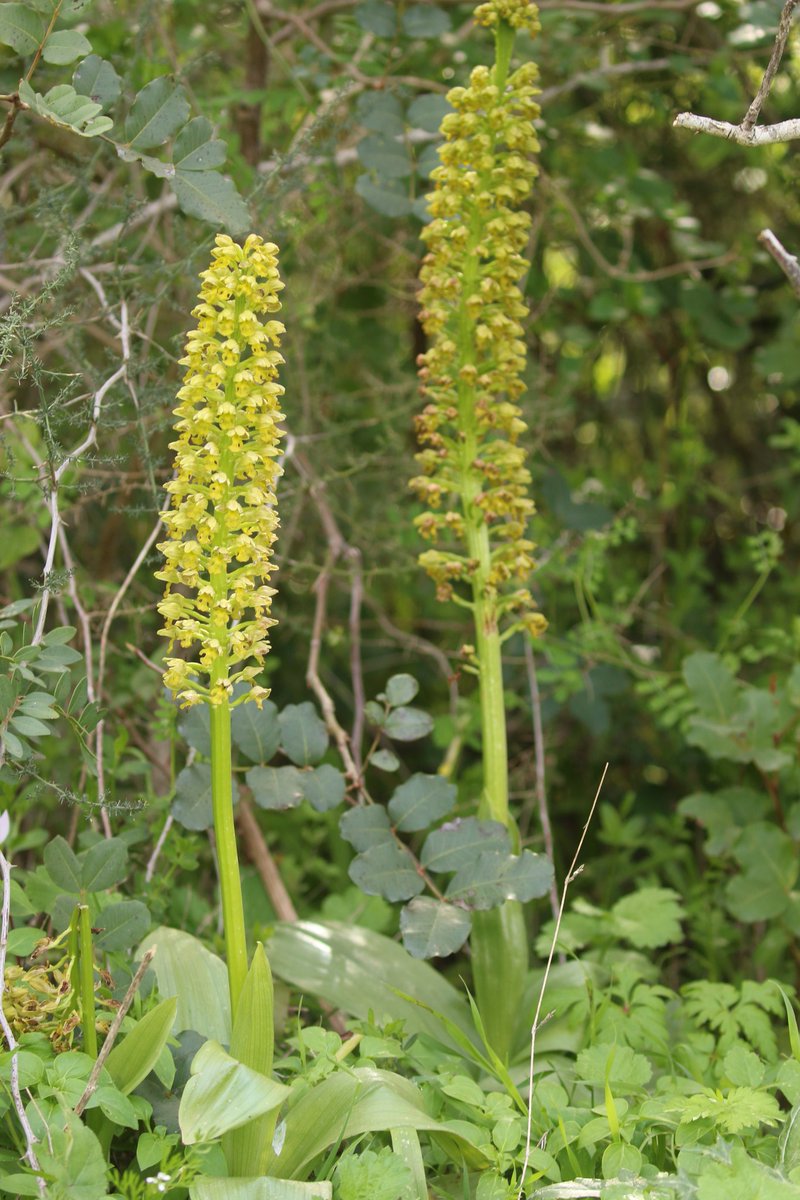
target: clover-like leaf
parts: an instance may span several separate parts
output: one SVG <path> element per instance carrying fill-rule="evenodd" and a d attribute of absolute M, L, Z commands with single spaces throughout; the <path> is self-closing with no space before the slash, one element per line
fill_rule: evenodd
<path fill-rule="evenodd" d="M 458 951 L 467 939 L 471 928 L 471 918 L 469 912 L 463 908 L 428 897 L 418 896 L 410 901 L 401 912 L 400 925 L 404 945 L 411 955 L 418 958 L 445 957 Z"/>
<path fill-rule="evenodd" d="M 301 803 L 304 797 L 302 774 L 297 768 L 289 766 L 276 768 L 257 766 L 248 771 L 246 775 L 247 782 L 259 807 L 270 810 L 284 810 L 296 807 Z"/>
<path fill-rule="evenodd" d="M 498 822 L 481 820 L 471 817 L 457 819 L 447 823 L 431 833 L 426 839 L 421 852 L 420 861 L 427 870 L 437 873 L 453 872 L 473 864 L 484 850 L 492 850 L 508 855 L 511 848 L 507 827 Z"/>
<path fill-rule="evenodd" d="M 352 845 L 357 851 L 362 852 L 391 839 L 391 829 L 388 814 L 382 806 L 373 804 L 353 807 L 340 818 L 339 829 L 342 837 Z"/>
<path fill-rule="evenodd" d="M 306 702 L 296 705 L 287 705 L 281 712 L 279 716 L 281 747 L 296 766 L 306 766 L 315 764 L 321 759 L 327 750 L 329 738 L 327 730 L 312 703 Z"/>
<path fill-rule="evenodd" d="M 417 895 L 424 889 L 424 883 L 408 850 L 393 841 L 389 841 L 376 845 L 355 857 L 349 868 L 350 877 L 366 894 L 383 896 L 388 901 L 408 900 Z"/>
<path fill-rule="evenodd" d="M 388 810 L 393 824 L 400 832 L 411 832 L 423 830 L 452 810 L 457 796 L 457 788 L 441 775 L 431 775 L 418 773 L 413 775 L 396 789 L 388 804 Z"/>

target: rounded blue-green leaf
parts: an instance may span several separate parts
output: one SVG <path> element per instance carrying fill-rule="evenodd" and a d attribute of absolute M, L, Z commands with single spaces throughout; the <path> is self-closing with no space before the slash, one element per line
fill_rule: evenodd
<path fill-rule="evenodd" d="M 435 5 L 415 5 L 405 10 L 402 19 L 404 32 L 410 37 L 417 38 L 429 38 L 438 37 L 450 30 L 451 26 L 450 18 L 447 12 Z"/>
<path fill-rule="evenodd" d="M 114 103 L 121 93 L 121 80 L 112 64 L 94 54 L 89 54 L 77 67 L 73 76 L 73 86 L 76 92 L 88 97 L 105 108 Z"/>
<path fill-rule="evenodd" d="M 443 95 L 434 93 L 419 95 L 409 106 L 406 116 L 407 121 L 410 126 L 434 133 L 439 130 L 443 118 L 454 110 Z"/>
<path fill-rule="evenodd" d="M 417 870 L 411 854 L 392 840 L 375 846 L 354 858 L 349 867 L 350 878 L 367 894 L 381 896 L 390 901 L 408 900 L 417 895 L 424 889 L 424 882 Z"/>
<path fill-rule="evenodd" d="M 327 750 L 329 738 L 328 733 L 313 704 L 308 701 L 297 705 L 288 705 L 280 712 L 279 721 L 282 748 L 289 758 L 298 766 L 314 765 L 321 759 Z"/>
<path fill-rule="evenodd" d="M 383 727 L 386 734 L 395 741 L 414 741 L 428 735 L 433 730 L 433 719 L 428 713 L 416 708 L 403 706 L 394 709 L 389 713 Z"/>
<path fill-rule="evenodd" d="M 389 802 L 388 809 L 392 822 L 400 832 L 415 832 L 426 828 L 452 810 L 457 796 L 457 788 L 441 775 L 432 775 L 416 773 L 397 788 Z"/>
<path fill-rule="evenodd" d="M 336 808 L 343 802 L 346 788 L 346 782 L 342 773 L 330 764 L 323 764 L 319 767 L 301 772 L 300 777 L 302 790 L 305 797 L 316 811 L 323 812 Z"/>
<path fill-rule="evenodd" d="M 399 673 L 389 678 L 385 690 L 386 699 L 392 707 L 396 707 L 409 704 L 419 692 L 419 684 L 413 676 L 407 673 Z"/>
<path fill-rule="evenodd" d="M 411 955 L 417 958 L 445 957 L 458 951 L 467 939 L 471 928 L 471 914 L 463 908 L 428 897 L 420 896 L 411 900 L 401 912 L 400 927 L 404 945 Z"/>
<path fill-rule="evenodd" d="M 354 13 L 356 21 L 362 29 L 383 38 L 392 37 L 396 29 L 394 5 L 386 0 L 366 0 L 356 6 Z"/>
<path fill-rule="evenodd" d="M 391 829 L 388 814 L 382 806 L 373 804 L 353 807 L 340 818 L 339 829 L 341 836 L 360 852 L 391 839 Z"/>
<path fill-rule="evenodd" d="M 253 763 L 268 763 L 277 751 L 281 736 L 277 707 L 270 701 L 265 701 L 260 708 L 254 703 L 243 702 L 233 709 L 231 715 L 231 731 L 233 744 Z"/>
<path fill-rule="evenodd" d="M 427 837 L 421 852 L 420 861 L 427 870 L 434 872 L 453 872 L 474 863 L 484 850 L 495 850 L 506 854 L 510 853 L 510 840 L 507 828 L 499 822 L 484 821 L 471 817 L 451 821 L 434 831 Z"/>
<path fill-rule="evenodd" d="M 296 807 L 302 802 L 304 796 L 301 772 L 291 766 L 277 768 L 257 766 L 247 772 L 246 779 L 256 802 L 261 808 L 271 810 L 284 810 Z"/>
<path fill-rule="evenodd" d="M 213 822 L 212 794 L 211 789 L 211 766 L 206 763 L 194 763 L 182 770 L 176 779 L 175 794 L 171 808 L 172 815 L 184 828 L 195 831 L 199 831 L 209 828 Z"/>

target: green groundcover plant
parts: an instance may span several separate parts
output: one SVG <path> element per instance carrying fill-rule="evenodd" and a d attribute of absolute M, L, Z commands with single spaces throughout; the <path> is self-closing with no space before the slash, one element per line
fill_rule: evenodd
<path fill-rule="evenodd" d="M 125 825 L 112 837 L 107 798 L 97 787 L 103 827 L 45 841 L 40 865 L 15 877 L 3 848 L 13 833 L 11 815 L 0 815 L 2 1050 L 0 1057 L 0 1189 L 9 1195 L 134 1200 L 424 1200 L 427 1196 L 726 1200 L 731 1197 L 800 1197 L 800 1041 L 791 988 L 773 979 L 664 984 L 661 966 L 680 942 L 686 902 L 674 889 L 647 883 L 605 907 L 578 902 L 532 939 L 544 969 L 530 969 L 531 902 L 552 893 L 553 864 L 524 845 L 511 809 L 502 645 L 512 638 L 537 638 L 546 627 L 530 592 L 532 502 L 521 409 L 529 217 L 521 210 L 535 173 L 536 67 L 511 68 L 517 37 L 538 31 L 536 8 L 525 0 L 489 0 L 474 17 L 494 34 L 495 58 L 449 94 L 428 208 L 420 299 L 428 346 L 419 360 L 424 407 L 418 421 L 417 530 L 432 543 L 420 558 L 441 599 L 469 611 L 475 639 L 460 652 L 464 672 L 477 678 L 483 777 L 479 796 L 460 793 L 448 770 L 408 772 L 383 803 L 373 781 L 401 770 L 398 750 L 433 730 L 413 675 L 397 672 L 363 709 L 375 737 L 360 769 L 352 770 L 335 716 L 306 703 L 276 707 L 262 682 L 269 641 L 282 448 L 280 278 L 275 244 L 218 234 L 186 344 L 161 553 L 164 682 L 183 712 L 165 720 L 191 747 L 180 774 L 172 757 L 169 823 L 212 832 L 222 918 L 217 939 L 159 920 L 177 906 L 137 868 L 139 831 Z M 706 825 L 712 854 L 737 864 L 724 890 L 727 910 L 744 922 L 779 920 L 772 941 L 786 947 L 795 930 L 795 815 L 784 816 L 780 789 L 791 787 L 796 674 L 768 693 L 738 682 L 720 655 L 698 653 L 686 661 L 687 741 L 717 760 L 753 763 L 765 774 L 779 829 L 758 793 L 699 793 L 683 801 L 682 812 Z M 402 941 L 349 921 L 288 921 L 262 932 L 248 926 L 234 812 L 242 790 L 263 810 L 335 816 L 342 839 L 354 849 L 348 876 L 396 922 Z M 37 606 L 23 598 L 1 612 L 3 754 L 24 774 L 55 719 L 67 716 L 88 763 L 87 733 L 101 717 L 93 697 L 73 679 L 72 629 L 45 631 L 46 593 Z M 88 138 L 108 131 L 100 102 L 80 98 L 89 74 L 40 96 L 28 82 L 40 54 L 54 64 L 91 49 L 82 34 L 43 23 L 39 7 L 5 4 L 0 18 L 38 48 L 15 107 Z M 146 128 L 159 116 L 161 145 L 188 115 L 173 91 L 148 84 L 131 107 L 126 152 L 158 176 Z M 326 1006 L 314 1022 L 301 1007 L 290 1016 L 274 976 Z M 175 154 L 211 145 L 205 124 L 175 138 Z M 454 983 L 426 961 L 465 950 Z M 193 865 L 189 849 L 177 847 L 171 870 Z M 100 92 L 112 86 L 108 72 L 91 63 Z M 193 212 L 185 183 L 177 202 Z"/>

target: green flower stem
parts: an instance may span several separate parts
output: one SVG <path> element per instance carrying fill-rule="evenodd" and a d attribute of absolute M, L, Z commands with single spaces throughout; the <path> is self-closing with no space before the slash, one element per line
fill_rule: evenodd
<path fill-rule="evenodd" d="M 88 905 L 80 905 L 78 909 L 79 943 L 80 952 L 79 959 L 79 970 L 83 1040 L 84 1051 L 93 1058 L 97 1058 L 98 1050 L 96 1028 L 93 949 L 90 910 Z"/>
<path fill-rule="evenodd" d="M 212 803 L 227 959 L 232 1020 L 235 1016 L 248 968 L 244 914 L 233 811 L 231 745 L 231 719 L 229 703 L 225 702 L 209 705 L 211 744 Z"/>

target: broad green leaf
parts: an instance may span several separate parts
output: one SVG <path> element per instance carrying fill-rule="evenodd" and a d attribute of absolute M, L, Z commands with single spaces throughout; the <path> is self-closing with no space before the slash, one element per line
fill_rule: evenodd
<path fill-rule="evenodd" d="M 359 96 L 356 107 L 356 115 L 359 123 L 371 131 L 389 136 L 402 135 L 405 127 L 402 106 L 398 98 L 392 92 L 368 91 Z"/>
<path fill-rule="evenodd" d="M 408 742 L 417 740 L 429 734 L 433 728 L 433 719 L 429 714 L 417 708 L 401 706 L 392 710 L 387 717 L 383 727 L 385 733 L 391 738 L 396 741 Z"/>
<path fill-rule="evenodd" d="M 111 63 L 94 54 L 89 54 L 77 67 L 73 76 L 73 86 L 78 94 L 86 96 L 106 109 L 117 100 L 121 91 L 121 79 Z"/>
<path fill-rule="evenodd" d="M 354 11 L 354 15 L 357 22 L 363 29 L 379 37 L 386 38 L 394 36 L 396 28 L 394 5 L 386 0 L 366 0 L 357 5 Z"/>
<path fill-rule="evenodd" d="M 800 1166 L 800 1104 L 794 1106 L 788 1115 L 781 1131 L 779 1139 L 779 1160 L 783 1170 L 787 1173 Z"/>
<path fill-rule="evenodd" d="M 40 929 L 23 926 L 9 931 L 7 943 L 7 949 L 9 953 L 18 957 L 26 957 L 30 955 L 39 941 L 46 936 Z"/>
<path fill-rule="evenodd" d="M 17 712 L 11 719 L 8 726 L 17 733 L 27 737 L 31 737 L 35 738 L 49 735 L 52 731 L 47 724 L 40 720 Z"/>
<path fill-rule="evenodd" d="M 446 11 L 435 5 L 415 5 L 406 9 L 402 18 L 403 29 L 407 36 L 415 38 L 430 38 L 439 37 L 450 30 L 451 26 L 450 17 Z"/>
<path fill-rule="evenodd" d="M 389 841 L 371 848 L 355 857 L 349 867 L 349 875 L 353 882 L 368 894 L 381 896 L 390 901 L 407 900 L 421 892 L 425 885 L 408 850 L 393 841 Z"/>
<path fill-rule="evenodd" d="M 101 106 L 83 96 L 79 95 L 71 85 L 59 85 L 50 89 L 44 96 L 34 91 L 24 79 L 19 86 L 19 96 L 32 110 L 51 122 L 68 128 L 80 136 L 91 137 L 105 132 L 113 126 L 113 120 L 101 115 Z M 59 672 L 81 660 L 81 655 L 68 646 L 48 643 L 38 656 L 36 669 L 48 672 Z"/>
<path fill-rule="evenodd" d="M 226 1053 L 216 1041 L 210 1040 L 204 1044 L 193 1060 L 191 1077 L 185 1088 L 180 1102 L 179 1119 L 183 1142 L 188 1145 L 211 1141 L 257 1117 L 276 1110 L 289 1094 L 289 1088 L 244 1065 Z"/>
<path fill-rule="evenodd" d="M 424 843 L 420 857 L 421 864 L 428 870 L 437 873 L 453 872 L 474 863 L 482 852 L 488 850 L 509 854 L 511 849 L 509 835 L 505 826 L 498 822 L 479 820 L 475 818 L 459 818 L 442 826 L 430 834 Z"/>
<path fill-rule="evenodd" d="M 264 1177 L 257 1179 L 218 1178 L 200 1177 L 190 1186 L 190 1200 L 332 1200 L 332 1185 L 329 1181 L 311 1182 L 302 1182 Z"/>
<path fill-rule="evenodd" d="M 112 1123 L 122 1127 L 137 1130 L 139 1123 L 139 1118 L 131 1101 L 116 1088 L 108 1085 L 101 1085 L 94 1092 L 87 1106 L 88 1109 L 99 1108 L 102 1112 Z"/>
<path fill-rule="evenodd" d="M 635 1052 L 627 1046 L 599 1042 L 579 1052 L 575 1066 L 577 1078 L 596 1087 L 601 1087 L 608 1082 L 613 1087 L 615 1094 L 629 1094 L 643 1088 L 651 1078 L 653 1068 L 644 1056 Z"/>
<path fill-rule="evenodd" d="M 388 680 L 385 690 L 386 700 L 393 707 L 409 704 L 419 692 L 419 684 L 414 677 L 407 673 L 395 674 Z"/>
<path fill-rule="evenodd" d="M 337 1163 L 334 1176 L 339 1200 L 396 1200 L 400 1197 L 408 1197 L 412 1179 L 410 1168 L 387 1145 L 377 1151 L 367 1150 L 341 1157 Z"/>
<path fill-rule="evenodd" d="M 388 811 L 393 824 L 400 832 L 412 832 L 424 829 L 447 814 L 454 807 L 457 796 L 457 788 L 441 775 L 429 775 L 418 773 L 413 775 L 396 789 L 388 804 Z"/>
<path fill-rule="evenodd" d="M 605 1179 L 609 1180 L 618 1178 L 622 1170 L 638 1175 L 643 1161 L 641 1151 L 635 1146 L 618 1139 L 607 1146 L 602 1157 L 602 1172 Z"/>
<path fill-rule="evenodd" d="M 122 882 L 127 874 L 127 845 L 122 839 L 115 837 L 98 842 L 80 856 L 81 862 L 81 871 L 80 880 L 82 889 L 88 892 L 95 892 L 104 890 Z"/>
<path fill-rule="evenodd" d="M 483 851 L 474 863 L 459 869 L 448 886 L 446 893 L 447 898 L 460 901 L 478 910 L 493 908 L 512 898 L 523 902 L 547 894 L 553 879 L 553 870 L 551 862 L 543 856 L 524 849 L 519 856 L 507 855 L 497 851 Z"/>
<path fill-rule="evenodd" d="M 0 7 L 0 44 L 9 46 L 22 56 L 27 57 L 35 53 L 44 36 L 45 28 L 43 20 L 27 3 L 3 3 Z"/>
<path fill-rule="evenodd" d="M 211 767 L 209 763 L 201 763 L 195 762 L 181 771 L 176 779 L 175 794 L 171 808 L 172 815 L 184 828 L 199 831 L 210 827 L 213 823 L 213 808 L 211 784 Z M 235 788 L 232 794 L 236 795 Z"/>
<path fill-rule="evenodd" d="M 757 1087 L 763 1082 L 766 1068 L 759 1056 L 741 1044 L 733 1047 L 723 1058 L 723 1067 L 724 1073 L 730 1083 L 738 1086 Z"/>
<path fill-rule="evenodd" d="M 48 38 L 44 45 L 42 52 L 42 58 L 47 62 L 54 65 L 67 65 L 90 53 L 92 48 L 91 44 L 85 36 L 76 30 L 56 30 Z"/>
<path fill-rule="evenodd" d="M 359 160 L 366 169 L 375 171 L 381 180 L 406 178 L 412 174 L 414 169 L 413 161 L 405 145 L 402 141 L 375 134 L 364 138 L 359 142 L 357 150 Z"/>
<path fill-rule="evenodd" d="M 296 767 L 282 767 L 276 768 L 259 766 L 250 769 L 246 774 L 246 780 L 255 801 L 261 808 L 271 810 L 284 810 L 296 807 L 301 803 L 304 797 L 302 774 Z"/>
<path fill-rule="evenodd" d="M 170 1036 L 176 1019 L 178 1002 L 175 996 L 162 1001 L 154 1008 L 147 1012 L 125 1036 L 113 1046 L 105 1065 L 116 1087 L 126 1096 L 133 1091 L 152 1070 Z"/>
<path fill-rule="evenodd" d="M 274 1048 L 274 992 L 272 976 L 263 945 L 258 942 L 239 1000 L 231 1038 L 230 1055 L 245 1066 L 268 1077 L 272 1071 Z M 227 1168 L 234 1176 L 264 1176 L 269 1149 L 274 1134 L 276 1113 L 266 1113 L 225 1135 L 223 1146 Z"/>
<path fill-rule="evenodd" d="M 297 766 L 313 765 L 321 759 L 327 750 L 329 738 L 328 733 L 313 704 L 308 701 L 297 705 L 287 705 L 281 712 L 279 716 L 282 749 Z"/>
<path fill-rule="evenodd" d="M 173 161 L 175 168 L 184 171 L 207 171 L 224 165 L 227 153 L 226 142 L 213 138 L 213 128 L 207 118 L 201 116 L 192 119 L 177 135 L 173 150 Z M 256 705 L 244 704 L 236 708 L 233 715 Z"/>
<path fill-rule="evenodd" d="M 681 941 L 682 936 L 680 922 L 686 917 L 679 895 L 674 890 L 663 888 L 641 888 L 617 902 L 612 909 L 614 924 L 620 936 L 639 949 L 650 949 Z"/>
<path fill-rule="evenodd" d="M 380 805 L 358 805 L 345 812 L 339 822 L 340 835 L 358 851 L 362 852 L 384 843 L 391 838 L 391 828 L 387 811 Z"/>
<path fill-rule="evenodd" d="M 737 704 L 739 688 L 738 682 L 718 654 L 706 652 L 698 652 L 685 659 L 682 667 L 684 679 L 700 712 L 704 715 L 723 721 L 731 717 Z"/>
<path fill-rule="evenodd" d="M 180 714 L 177 724 L 178 732 L 192 748 L 205 757 L 210 757 L 210 722 L 208 705 L 198 704 Z M 232 729 L 233 727 L 233 719 L 238 709 L 234 709 L 232 715 Z"/>
<path fill-rule="evenodd" d="M 123 900 L 116 903 L 106 906 L 96 918 L 96 924 L 99 931 L 95 944 L 104 951 L 116 951 L 129 949 L 143 938 L 152 924 L 150 913 L 146 905 L 140 900 Z"/>
<path fill-rule="evenodd" d="M 382 180 L 376 183 L 369 174 L 363 174 L 358 177 L 355 184 L 355 192 L 362 197 L 371 208 L 384 216 L 395 218 L 406 216 L 411 212 L 412 206 L 408 194 L 407 185 L 402 185 L 396 180 Z"/>
<path fill-rule="evenodd" d="M 404 907 L 401 914 L 400 925 L 404 945 L 410 954 L 417 958 L 427 959 L 437 957 L 445 957 L 458 951 L 464 943 L 471 929 L 471 918 L 469 912 L 460 907 L 427 897 L 417 897 Z"/>
<path fill-rule="evenodd" d="M 43 856 L 44 865 L 53 882 L 70 894 L 78 894 L 81 889 L 81 864 L 78 858 L 63 837 L 58 836 L 44 847 Z"/>
<path fill-rule="evenodd" d="M 234 236 L 238 236 L 250 229 L 251 219 L 247 207 L 231 179 L 214 171 L 188 170 L 178 169 L 170 184 L 184 213 L 225 229 Z"/>
<path fill-rule="evenodd" d="M 342 1138 L 354 1137 L 366 1132 L 387 1131 L 396 1128 L 414 1128 L 459 1136 L 455 1125 L 437 1121 L 426 1112 L 422 1095 L 412 1082 L 392 1072 L 363 1067 L 346 1072 L 337 1072 L 291 1101 L 284 1115 L 286 1136 L 279 1155 L 271 1152 L 268 1168 L 271 1173 L 290 1178 L 302 1177 L 315 1157 Z M 477 1162 L 485 1163 L 483 1156 L 477 1156 Z"/>
<path fill-rule="evenodd" d="M 369 761 L 370 765 L 378 769 L 388 773 L 392 773 L 398 770 L 400 765 L 400 761 L 394 753 L 385 749 L 378 749 L 371 757 Z"/>
<path fill-rule="evenodd" d="M 449 1046 L 455 1044 L 434 1013 L 442 1013 L 471 1043 L 475 1043 L 475 1033 L 464 996 L 426 962 L 412 958 L 404 948 L 391 939 L 365 928 L 337 922 L 314 923 L 301 921 L 276 925 L 268 947 L 269 959 L 274 973 L 302 993 L 321 997 L 337 1008 L 358 1017 L 367 1018 L 371 1009 L 378 1024 L 388 1019 L 403 1019 L 407 1033 L 425 1032 Z M 431 1012 L 397 994 L 407 993 L 427 1005 Z"/>
<path fill-rule="evenodd" d="M 407 113 L 407 121 L 410 126 L 422 129 L 428 132 L 437 132 L 444 117 L 454 111 L 444 96 L 440 94 L 419 95 L 409 106 Z"/>
<path fill-rule="evenodd" d="M 143 150 L 162 145 L 183 126 L 189 115 L 190 109 L 182 88 L 176 84 L 171 76 L 162 76 L 151 81 L 137 94 L 125 124 L 125 140 L 131 149 Z"/>
<path fill-rule="evenodd" d="M 136 957 L 140 958 L 147 949 L 155 946 L 157 950 L 151 967 L 156 977 L 160 995 L 177 997 L 177 1007 L 173 1029 L 176 1034 L 186 1030 L 193 1030 L 207 1038 L 229 1043 L 230 1037 L 230 1004 L 227 969 L 222 960 L 208 950 L 200 940 L 183 931 L 161 926 L 150 933 L 139 946 Z"/>
<path fill-rule="evenodd" d="M 786 910 L 790 900 L 790 893 L 798 877 L 798 866 L 796 848 L 791 838 L 779 829 L 767 825 L 753 822 L 734 847 L 734 854 L 743 868 L 742 874 L 730 880 L 725 888 L 726 902 L 730 912 L 740 920 L 747 921 L 769 920 L 779 916 Z"/>
<path fill-rule="evenodd" d="M 255 703 L 243 703 L 234 708 L 231 714 L 231 723 L 232 739 L 236 747 L 253 763 L 268 763 L 277 751 L 280 741 L 280 729 L 277 718 L 278 712 L 277 707 L 268 699 L 263 704 L 260 710 Z"/>
<path fill-rule="evenodd" d="M 106 1162 L 100 1143 L 96 1135 L 72 1112 L 65 1108 L 54 1120 L 49 1121 L 46 1129 L 37 1128 L 40 1124 L 34 1116 L 32 1123 L 41 1140 L 36 1149 L 41 1167 L 50 1182 L 48 1192 L 74 1200 L 98 1200 L 107 1194 Z"/>
<path fill-rule="evenodd" d="M 304 796 L 316 811 L 325 812 L 337 807 L 345 800 L 346 782 L 342 773 L 330 764 L 323 764 L 317 767 L 300 772 L 300 782 Z"/>

